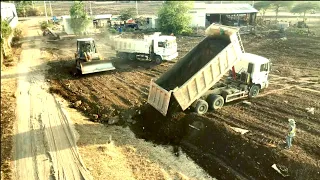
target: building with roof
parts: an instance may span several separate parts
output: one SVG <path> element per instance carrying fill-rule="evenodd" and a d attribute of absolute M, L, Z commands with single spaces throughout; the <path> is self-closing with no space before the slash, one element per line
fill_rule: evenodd
<path fill-rule="evenodd" d="M 215 23 L 231 26 L 253 26 L 256 18 L 257 10 L 249 4 L 213 4 L 199 3 L 195 3 L 193 8 L 189 12 L 192 17 L 191 27 L 208 27 L 210 24 Z"/>
<path fill-rule="evenodd" d="M 100 14 L 102 15 L 97 15 L 93 16 L 93 23 L 94 23 L 96 27 L 102 27 L 107 26 L 109 21 L 111 20 L 112 16 L 112 14 Z"/>

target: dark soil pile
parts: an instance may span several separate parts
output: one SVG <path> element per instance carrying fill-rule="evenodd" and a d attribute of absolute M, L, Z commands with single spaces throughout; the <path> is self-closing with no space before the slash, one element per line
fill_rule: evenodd
<path fill-rule="evenodd" d="M 196 122 L 202 124 L 203 129 L 199 130 L 189 130 L 187 134 L 184 138 L 181 144 L 182 148 L 202 166 L 207 170 L 209 174 L 220 179 L 229 179 L 233 176 L 230 176 L 230 170 L 226 172 L 221 172 L 221 167 L 217 168 L 211 163 L 217 157 L 238 173 L 233 173 L 237 179 L 241 179 L 241 177 L 259 179 L 317 179 L 319 170 L 317 167 L 301 163 L 296 160 L 287 157 L 277 149 L 273 149 L 249 141 L 246 137 L 235 132 L 227 125 L 195 114 L 186 115 L 183 120 L 189 123 Z M 285 178 L 270 167 L 275 164 L 285 170 L 283 174 L 289 175 Z"/>
<path fill-rule="evenodd" d="M 289 158 L 277 149 L 273 149 L 251 141 L 246 137 L 235 132 L 226 124 L 192 113 L 187 115 L 181 112 L 165 117 L 152 107 L 147 105 L 143 109 L 141 114 L 135 117 L 137 124 L 132 129 L 138 137 L 151 141 L 158 144 L 170 144 L 176 147 L 180 146 L 188 155 L 208 172 L 212 176 L 221 179 L 303 179 L 302 177 L 306 177 L 305 179 L 317 179 L 318 168 L 309 164 L 304 164 L 292 158 Z M 271 167 L 275 163 L 287 177 L 283 177 Z"/>
<path fill-rule="evenodd" d="M 219 36 L 217 37 L 208 37 L 205 39 L 193 49 L 182 59 L 168 71 L 164 74 L 171 74 L 163 76 L 167 76 L 159 80 L 158 84 L 162 87 L 167 90 L 171 90 L 178 86 L 181 86 L 202 68 L 219 53 L 229 44 L 230 44 L 230 40 L 225 36 Z"/>
<path fill-rule="evenodd" d="M 182 136 L 187 132 L 185 132 L 187 124 L 183 121 L 181 121 L 185 115 L 183 112 L 178 112 L 168 116 L 164 116 L 158 111 L 154 108 L 148 104 L 147 104 L 141 108 L 141 114 L 133 118 L 138 122 L 133 126 L 131 128 L 135 134 L 144 139 L 150 140 L 158 144 L 170 144 L 177 145 L 182 138 Z"/>

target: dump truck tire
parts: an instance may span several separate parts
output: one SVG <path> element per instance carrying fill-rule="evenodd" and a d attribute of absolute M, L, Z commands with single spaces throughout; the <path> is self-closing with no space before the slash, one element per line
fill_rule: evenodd
<path fill-rule="evenodd" d="M 157 64 L 161 64 L 162 63 L 162 59 L 161 56 L 156 56 L 154 60 L 155 63 Z"/>
<path fill-rule="evenodd" d="M 128 56 L 128 59 L 131 61 L 136 60 L 136 55 L 132 53 L 131 52 Z"/>
<path fill-rule="evenodd" d="M 129 59 L 128 58 L 128 54 L 126 53 L 120 52 L 118 55 L 119 58 L 125 60 Z"/>
<path fill-rule="evenodd" d="M 252 86 L 251 87 L 249 93 L 249 98 L 253 98 L 257 96 L 259 94 L 260 88 L 258 85 L 254 85 Z"/>
<path fill-rule="evenodd" d="M 197 114 L 201 115 L 206 113 L 208 109 L 208 103 L 206 101 L 199 99 L 201 100 L 197 100 L 196 104 L 194 109 Z"/>
<path fill-rule="evenodd" d="M 210 109 L 215 110 L 222 108 L 224 104 L 224 98 L 222 96 L 213 94 L 210 94 L 207 99 L 208 104 Z"/>

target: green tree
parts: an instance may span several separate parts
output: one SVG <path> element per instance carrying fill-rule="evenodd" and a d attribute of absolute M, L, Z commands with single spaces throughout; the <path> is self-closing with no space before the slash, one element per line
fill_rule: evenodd
<path fill-rule="evenodd" d="M 3 56 L 4 48 L 5 39 L 7 39 L 12 32 L 12 29 L 7 20 L 2 20 L 1 18 L 1 53 L 0 51 L 1 55 L 1 67 L 2 65 L 2 61 L 3 59 L 2 60 Z"/>
<path fill-rule="evenodd" d="M 17 15 L 20 16 L 25 17 L 27 16 L 27 12 L 32 8 L 31 5 L 32 7 L 32 2 L 30 1 L 16 1 L 16 5 Z"/>
<path fill-rule="evenodd" d="M 320 10 L 320 6 L 319 3 L 311 2 L 301 2 L 303 3 L 299 3 L 294 6 L 291 10 L 292 14 L 293 13 L 303 14 L 303 21 L 307 20 L 306 19 L 305 16 L 306 14 L 311 12 L 312 11 Z"/>
<path fill-rule="evenodd" d="M 4 39 L 8 38 L 11 33 L 12 33 L 12 29 L 7 20 L 1 20 L 1 41 L 2 43 Z"/>
<path fill-rule="evenodd" d="M 134 17 L 135 12 L 135 8 L 129 8 L 125 10 L 120 14 L 119 18 L 123 21 L 126 21 L 127 20 Z"/>
<path fill-rule="evenodd" d="M 191 18 L 188 14 L 188 12 L 192 7 L 193 4 L 191 2 L 175 1 L 166 1 L 161 8 L 158 13 L 158 24 L 161 31 L 167 33 L 171 33 L 180 34 L 184 33 L 189 32 L 192 30 L 189 26 L 191 19 Z"/>
<path fill-rule="evenodd" d="M 83 33 L 84 32 L 91 21 L 87 14 L 85 10 L 85 6 L 83 2 L 75 1 L 71 8 L 70 7 L 71 24 L 70 24 L 73 31 L 76 35 L 79 35 Z"/>
<path fill-rule="evenodd" d="M 262 19 L 264 19 L 266 11 L 266 10 L 270 8 L 272 4 L 272 2 L 268 1 L 258 1 L 260 2 L 256 2 L 254 5 L 254 9 L 255 8 L 260 11 L 262 15 Z"/>
<path fill-rule="evenodd" d="M 293 7 L 294 2 L 292 1 L 273 1 L 272 4 L 273 9 L 275 10 L 276 16 L 276 21 L 277 21 L 279 10 L 279 9 L 283 7 L 289 9 L 291 9 L 292 5 Z"/>

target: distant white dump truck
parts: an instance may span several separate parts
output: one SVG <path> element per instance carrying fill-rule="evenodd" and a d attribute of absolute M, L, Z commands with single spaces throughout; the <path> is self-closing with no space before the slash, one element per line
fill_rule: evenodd
<path fill-rule="evenodd" d="M 160 36 L 160 33 L 156 33 L 152 35 L 145 35 L 143 39 L 133 39 L 117 37 L 112 37 L 112 46 L 116 51 L 118 57 L 125 59 L 133 60 L 148 61 L 153 61 L 159 65 L 163 60 L 170 61 L 174 59 L 178 56 L 176 38 L 175 36 Z"/>
<path fill-rule="evenodd" d="M 175 112 L 177 107 L 184 111 L 190 107 L 199 114 L 204 114 L 209 109 L 218 109 L 222 107 L 225 102 L 229 102 L 244 97 L 254 97 L 258 95 L 260 89 L 268 87 L 268 76 L 270 69 L 270 64 L 269 60 L 263 57 L 245 52 L 239 34 L 239 29 L 226 26 L 216 25 L 210 25 L 206 31 L 206 38 L 204 39 L 180 60 L 176 64 L 163 74 L 155 81 L 151 80 L 148 99 L 148 103 L 151 105 L 165 116 L 170 112 Z M 231 72 L 227 81 L 222 83 L 217 83 L 229 72 Z"/>

